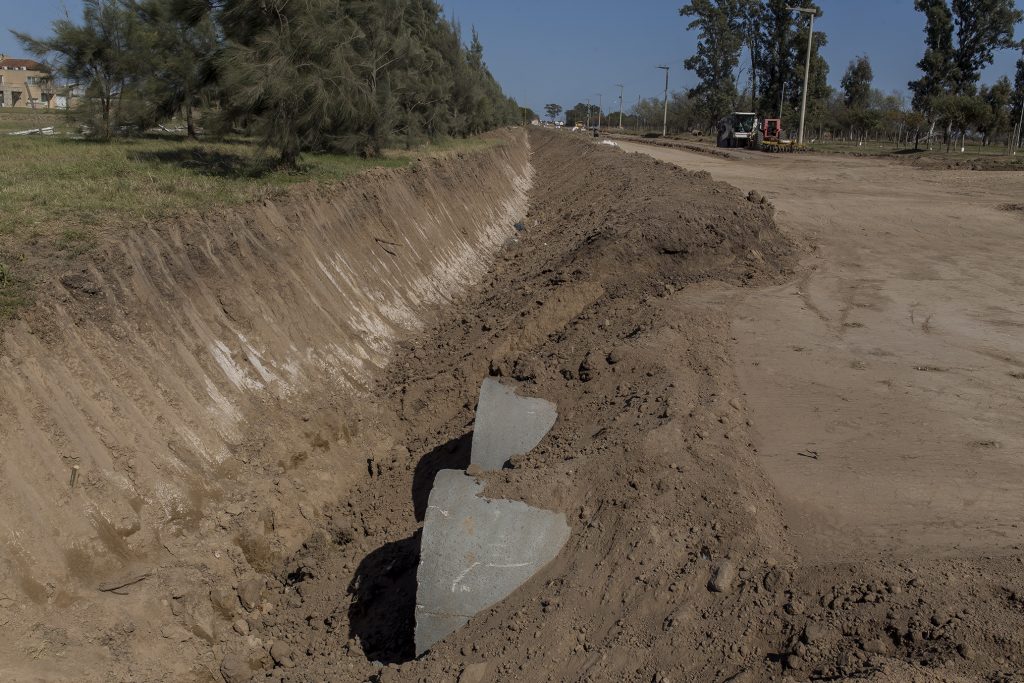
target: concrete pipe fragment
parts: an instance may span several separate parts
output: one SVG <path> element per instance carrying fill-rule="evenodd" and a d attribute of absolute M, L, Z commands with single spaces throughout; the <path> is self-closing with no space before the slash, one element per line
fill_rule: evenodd
<path fill-rule="evenodd" d="M 459 470 L 442 470 L 437 476 L 429 498 L 422 538 L 420 563 L 418 567 L 415 642 L 417 657 L 468 622 L 472 616 L 504 599 L 557 556 L 569 536 L 569 528 L 563 514 L 534 508 L 517 501 L 495 500 L 478 497 L 485 485 Z"/>
<path fill-rule="evenodd" d="M 477 409 L 471 449 L 471 462 L 486 471 L 500 470 L 510 458 L 530 452 L 550 430 L 557 419 L 556 405 L 543 399 L 519 397 L 512 389 L 489 377 L 482 382 Z"/>

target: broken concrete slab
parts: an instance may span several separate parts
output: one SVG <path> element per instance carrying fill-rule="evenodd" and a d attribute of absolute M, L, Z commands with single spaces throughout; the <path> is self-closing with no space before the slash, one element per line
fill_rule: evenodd
<path fill-rule="evenodd" d="M 527 453 L 533 449 L 553 426 L 557 418 L 556 405 L 543 399 L 519 397 L 512 389 L 489 377 L 483 381 L 478 402 L 471 449 L 471 462 L 488 471 L 500 470 L 510 458 Z"/>
<path fill-rule="evenodd" d="M 429 499 L 422 536 L 416 608 L 415 647 L 418 656 L 468 622 L 472 616 L 504 599 L 557 556 L 569 536 L 569 528 L 563 514 L 531 507 L 521 502 L 477 497 L 485 485 L 458 470 L 443 470 L 437 474 Z"/>

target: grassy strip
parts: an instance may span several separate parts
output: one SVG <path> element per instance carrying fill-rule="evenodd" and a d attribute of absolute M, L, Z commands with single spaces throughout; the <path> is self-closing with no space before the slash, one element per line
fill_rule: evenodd
<path fill-rule="evenodd" d="M 0 134 L 37 128 L 54 127 L 57 132 L 63 132 L 70 131 L 72 127 L 64 113 L 40 109 L 35 111 L 27 109 L 2 108 L 0 112 Z"/>
<path fill-rule="evenodd" d="M 70 230 L 91 233 L 95 228 L 171 216 L 189 209 L 203 210 L 244 203 L 273 195 L 291 185 L 306 182 L 330 183 L 372 168 L 406 166 L 414 157 L 475 149 L 490 146 L 492 139 L 450 140 L 418 150 L 389 153 L 377 159 L 331 154 L 304 154 L 300 173 L 278 170 L 261 149 L 244 140 L 199 143 L 172 136 L 139 138 L 102 143 L 59 136 L 0 137 L 0 153 L 6 161 L 0 168 L 5 210 L 0 213 L 0 237 L 16 243 L 26 238 L 56 235 Z M 71 241 L 84 241 L 71 235 Z"/>
<path fill-rule="evenodd" d="M 4 187 L 5 210 L 0 216 L 0 236 L 29 237 L 73 227 L 84 230 L 125 220 L 154 219 L 189 210 L 243 203 L 299 182 L 336 180 L 370 168 L 403 166 L 409 161 L 404 156 L 370 160 L 336 155 L 306 155 L 302 174 L 277 171 L 255 146 L 243 142 L 195 143 L 175 138 L 146 138 L 103 143 L 57 137 L 6 137 L 0 141 L 0 152 L 9 162 L 0 167 L 0 187 Z"/>
<path fill-rule="evenodd" d="M 483 149 L 498 143 L 496 138 L 449 140 L 412 150 L 390 151 L 377 160 L 334 154 L 304 154 L 299 173 L 279 170 L 266 152 L 243 138 L 201 143 L 173 135 L 123 139 L 101 143 L 66 136 L 10 136 L 0 133 L 0 186 L 4 203 L 0 216 L 0 319 L 10 318 L 30 301 L 31 283 L 25 273 L 54 260 L 72 259 L 86 253 L 98 242 L 99 234 L 116 234 L 143 220 L 169 218 L 189 210 L 203 211 L 255 201 L 279 195 L 295 184 L 312 182 L 327 185 L 372 168 L 401 168 L 416 158 Z M 36 114 L 28 110 L 0 114 L 0 130 L 20 130 L 35 126 Z M 64 115 L 39 113 L 40 125 L 66 126 Z"/>

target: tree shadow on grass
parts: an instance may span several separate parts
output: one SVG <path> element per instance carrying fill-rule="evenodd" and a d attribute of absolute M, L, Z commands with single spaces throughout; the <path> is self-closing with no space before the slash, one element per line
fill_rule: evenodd
<path fill-rule="evenodd" d="M 177 149 L 138 152 L 134 155 L 138 160 L 174 165 L 199 175 L 223 178 L 242 179 L 258 179 L 281 169 L 275 158 L 255 158 L 211 149 L 200 146 L 184 146 Z"/>

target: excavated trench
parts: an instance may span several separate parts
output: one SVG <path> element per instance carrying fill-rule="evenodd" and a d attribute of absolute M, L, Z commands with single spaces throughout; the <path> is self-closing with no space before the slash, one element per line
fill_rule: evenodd
<path fill-rule="evenodd" d="M 309 189 L 253 207 L 147 226 L 108 244 L 81 268 L 57 274 L 33 310 L 3 333 L 0 360 L 0 435 L 5 539 L 0 618 L 13 636 L 0 642 L 0 678 L 8 680 L 381 681 L 756 681 L 783 678 L 904 680 L 938 665 L 968 681 L 984 661 L 1017 662 L 995 632 L 1020 596 L 942 621 L 940 578 L 969 567 L 890 565 L 802 567 L 789 542 L 771 489 L 758 466 L 747 414 L 728 353 L 732 306 L 745 291 L 791 278 L 797 255 L 760 197 L 688 171 L 559 132 L 513 130 L 482 151 L 359 176 L 331 190 Z M 569 527 L 565 548 L 525 584 L 416 656 L 416 592 L 427 508 L 439 471 L 468 469 L 483 378 L 557 405 L 557 421 L 538 445 L 497 471 L 471 470 L 470 490 L 563 516 Z M 991 581 L 1011 579 L 1012 567 L 988 564 Z"/>

